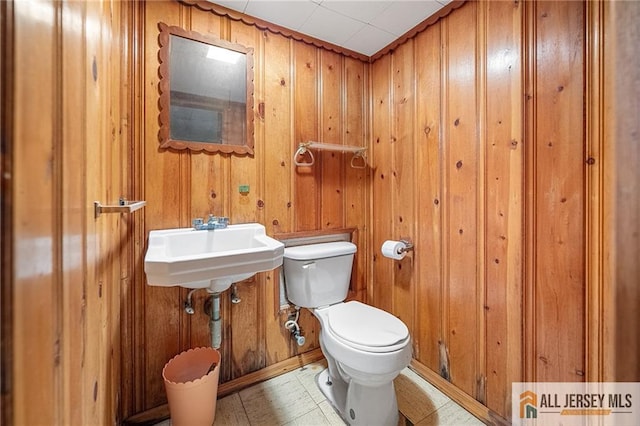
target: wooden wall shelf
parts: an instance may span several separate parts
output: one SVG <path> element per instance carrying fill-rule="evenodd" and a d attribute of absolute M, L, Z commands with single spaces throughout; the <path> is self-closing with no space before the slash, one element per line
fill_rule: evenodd
<path fill-rule="evenodd" d="M 352 168 L 366 168 L 366 162 L 364 157 L 367 147 L 363 147 L 319 142 L 311 141 L 299 143 L 299 146 L 293 158 L 294 164 L 297 166 L 312 166 L 315 161 L 313 155 L 309 149 L 313 149 L 329 151 L 335 151 L 353 153 L 351 164 Z M 297 160 L 299 156 L 303 156 L 307 153 L 311 161 L 307 162 Z M 358 164 L 358 159 L 362 159 L 362 164 Z"/>

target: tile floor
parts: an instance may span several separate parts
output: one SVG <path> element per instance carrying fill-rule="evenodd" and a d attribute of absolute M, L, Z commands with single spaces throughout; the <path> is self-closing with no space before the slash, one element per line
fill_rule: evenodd
<path fill-rule="evenodd" d="M 218 400 L 216 409 L 215 426 L 263 426 L 298 425 L 302 426 L 325 425 L 346 425 L 317 387 L 313 378 L 326 367 L 326 361 L 323 360 L 255 385 Z M 395 380 L 395 384 L 399 409 L 401 413 L 399 424 L 404 426 L 467 425 L 480 425 L 484 424 L 407 367 Z M 171 426 L 170 420 L 166 420 L 156 426 Z"/>

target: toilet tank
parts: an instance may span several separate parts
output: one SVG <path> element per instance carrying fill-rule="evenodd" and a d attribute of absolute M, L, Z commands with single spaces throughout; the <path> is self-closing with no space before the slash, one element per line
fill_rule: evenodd
<path fill-rule="evenodd" d="M 283 267 L 285 280 L 285 286 L 288 300 L 297 306 L 308 308 L 313 308 L 325 306 L 341 302 L 345 300 L 348 292 L 354 255 L 357 250 L 356 245 L 352 243 L 343 241 L 286 247 L 284 251 Z"/>

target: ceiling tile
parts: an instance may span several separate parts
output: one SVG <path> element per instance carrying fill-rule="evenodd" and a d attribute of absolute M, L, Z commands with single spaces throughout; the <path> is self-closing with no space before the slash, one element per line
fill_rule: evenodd
<path fill-rule="evenodd" d="M 207 0 L 260 19 L 369 56 L 373 55 L 426 19 L 452 0 L 241 0 Z"/>
<path fill-rule="evenodd" d="M 368 25 L 366 25 L 346 42 L 344 46 L 350 50 L 362 53 L 368 56 L 371 56 L 398 38 L 394 35 L 378 28 Z"/>
<path fill-rule="evenodd" d="M 354 19 L 347 17 L 320 5 L 314 12 L 310 18 L 300 27 L 300 31 L 304 33 L 328 42 L 341 46 L 358 31 L 362 28 L 365 24 Z"/>
<path fill-rule="evenodd" d="M 325 0 L 320 4 L 324 7 L 364 23 L 369 23 L 389 6 L 393 2 L 389 1 L 369 1 L 365 2 L 361 0 Z"/>
<path fill-rule="evenodd" d="M 422 0 L 420 1 L 395 1 L 378 16 L 371 24 L 379 28 L 389 32 L 397 36 L 401 36 L 409 30 L 424 20 L 443 6 L 434 0 Z"/>
<path fill-rule="evenodd" d="M 315 3 L 309 0 L 287 1 L 259 0 L 250 0 L 246 8 L 246 14 L 256 17 L 261 19 L 290 29 L 297 30 L 304 24 L 319 6 Z"/>

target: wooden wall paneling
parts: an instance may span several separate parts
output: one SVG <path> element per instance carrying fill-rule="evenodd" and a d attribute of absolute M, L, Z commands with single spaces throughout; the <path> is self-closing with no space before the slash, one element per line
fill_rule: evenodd
<path fill-rule="evenodd" d="M 296 43 L 293 48 L 294 68 L 294 103 L 293 107 L 294 127 L 294 150 L 300 142 L 313 141 L 319 139 L 319 89 L 318 85 L 319 67 L 318 50 L 306 44 Z M 295 167 L 294 194 L 294 231 L 304 231 L 320 229 L 321 218 L 320 193 L 321 195 L 320 178 L 322 154 L 315 152 L 316 164 L 310 167 Z"/>
<path fill-rule="evenodd" d="M 191 182 L 180 178 L 184 173 L 182 157 L 189 153 L 165 150 L 159 151 L 158 132 L 158 58 L 158 22 L 164 22 L 169 25 L 179 25 L 180 7 L 177 2 L 154 2 L 151 8 L 147 2 L 144 12 L 145 21 L 143 38 L 144 42 L 144 87 L 143 98 L 145 115 L 143 140 L 145 141 L 144 170 L 144 191 L 147 203 L 144 210 L 145 220 L 145 238 L 150 230 L 188 226 L 184 221 L 186 213 L 181 211 L 186 207 L 184 198 L 190 191 L 181 185 Z M 143 336 L 143 344 L 137 356 L 143 361 L 141 367 L 144 371 L 144 381 L 138 390 L 143 396 L 143 410 L 155 407 L 166 402 L 161 372 L 166 362 L 181 351 L 183 343 L 181 337 L 183 292 L 178 288 L 168 288 L 147 286 L 146 280 L 138 284 L 143 288 L 144 302 L 144 322 L 140 325 Z"/>
<path fill-rule="evenodd" d="M 611 13 L 608 18 L 609 30 L 608 46 L 615 46 L 612 57 L 607 59 L 608 69 L 614 77 L 609 79 L 613 91 L 609 93 L 611 126 L 607 133 L 614 147 L 611 153 L 611 161 L 606 164 L 612 168 L 607 185 L 607 193 L 611 193 L 611 203 L 606 205 L 611 209 L 613 230 L 609 244 L 613 257 L 610 261 L 612 272 L 611 281 L 613 309 L 610 313 L 613 328 L 613 348 L 606 347 L 612 367 L 612 379 L 618 381 L 640 381 L 640 365 L 637 361 L 640 348 L 640 337 L 638 331 L 640 324 L 638 313 L 640 309 L 640 260 L 640 149 L 637 137 L 639 133 L 637 118 L 640 114 L 640 60 L 635 53 L 640 36 L 636 23 L 640 18 L 640 5 L 636 2 L 611 2 Z"/>
<path fill-rule="evenodd" d="M 63 250 L 69 253 L 84 253 L 87 242 L 85 231 L 88 219 L 86 206 L 93 200 L 87 200 L 87 193 L 84 179 L 77 178 L 86 174 L 86 149 L 84 144 L 78 145 L 68 143 L 72 141 L 86 141 L 85 114 L 85 90 L 67 90 L 62 100 L 62 139 L 65 143 L 62 152 L 62 212 L 62 234 L 66 236 Z M 84 256 L 63 256 L 63 280 L 68 284 L 63 287 L 63 298 L 62 305 L 66 307 L 63 311 L 63 349 L 62 368 L 65 373 L 62 377 L 63 394 L 70 396 L 64 399 L 62 409 L 63 417 L 62 424 L 81 424 L 83 420 L 83 402 L 81 393 L 73 393 L 79 388 L 78 384 L 83 382 L 84 368 L 83 351 L 77 349 L 84 347 L 85 329 L 85 306 L 86 282 L 84 278 Z M 85 5 L 81 3 L 68 3 L 61 6 L 63 30 L 62 35 L 62 79 L 61 86 L 65 88 L 73 87 L 77 82 L 84 87 L 88 60 L 83 47 L 84 30 L 78 38 L 77 27 L 72 26 L 75 18 L 85 16 Z"/>
<path fill-rule="evenodd" d="M 439 166 L 441 195 L 439 200 L 441 228 L 440 242 L 441 268 L 441 286 L 439 303 L 441 312 L 441 338 L 438 344 L 439 358 L 439 375 L 450 382 L 451 378 L 449 359 L 449 290 L 448 286 L 450 273 L 448 265 L 450 257 L 448 232 L 450 220 L 449 213 L 449 207 L 448 165 L 450 160 L 449 155 L 448 142 L 450 130 L 446 120 L 449 116 L 448 109 L 449 53 L 448 47 L 449 39 L 449 20 L 442 20 L 440 24 L 440 74 L 439 85 L 440 93 L 439 106 L 440 114 L 439 118 L 440 138 L 439 148 L 440 152 L 440 162 Z"/>
<path fill-rule="evenodd" d="M 235 223 L 259 222 L 264 223 L 264 203 L 258 203 L 257 195 L 261 194 L 262 179 L 260 179 L 264 165 L 264 148 L 261 152 L 257 152 L 252 156 L 247 155 L 243 156 L 232 155 L 229 159 L 230 167 L 229 198 L 231 202 L 231 214 L 234 219 Z M 245 25 L 237 21 L 227 20 L 231 34 L 231 42 L 240 44 L 254 49 L 254 104 L 257 92 L 259 95 L 262 90 L 261 69 L 255 67 L 260 66 L 255 59 L 255 49 L 259 46 L 260 32 L 254 27 Z M 250 184 L 250 190 L 248 194 L 240 194 L 239 185 Z M 255 146 L 262 142 L 254 134 Z M 252 111 L 256 111 L 254 106 Z"/>
<path fill-rule="evenodd" d="M 393 147 L 391 179 L 391 197 L 392 233 L 389 238 L 394 240 L 407 239 L 412 241 L 416 238 L 415 207 L 416 192 L 420 190 L 420 182 L 416 181 L 416 165 L 417 147 L 415 142 L 416 98 L 415 75 L 415 58 L 418 54 L 415 50 L 415 42 L 412 38 L 392 53 L 392 121 L 391 142 Z M 393 278 L 391 282 L 380 281 L 380 285 L 392 285 L 392 313 L 400 318 L 409 328 L 411 334 L 415 333 L 415 313 L 413 309 L 415 297 L 414 275 L 415 259 L 412 252 L 401 260 L 385 259 L 393 264 Z"/>
<path fill-rule="evenodd" d="M 381 255 L 380 249 L 385 240 L 393 239 L 392 182 L 391 176 L 392 172 L 391 118 L 392 106 L 391 102 L 392 62 L 391 55 L 382 58 L 375 62 L 371 70 L 372 110 L 371 122 L 372 128 L 371 156 L 372 166 L 371 172 L 372 192 L 372 209 L 375 213 L 372 217 L 372 266 L 371 270 L 372 278 L 372 284 L 368 291 L 369 301 L 375 306 L 390 312 L 393 308 L 392 301 L 392 293 L 393 261 Z"/>
<path fill-rule="evenodd" d="M 14 413 L 13 380 L 13 354 L 14 350 L 13 339 L 14 317 L 13 313 L 14 305 L 13 301 L 14 251 L 13 207 L 14 203 L 13 157 L 14 147 L 14 95 L 16 72 L 14 65 L 14 50 L 15 24 L 13 3 L 3 2 L 0 6 L 0 36 L 2 40 L 0 46 L 0 167 L 3 178 L 0 182 L 0 242 L 0 306 L 0 386 L 0 423 L 5 424 L 13 424 Z"/>
<path fill-rule="evenodd" d="M 231 345 L 232 367 L 232 379 L 266 367 L 265 350 L 265 330 L 261 320 L 265 317 L 264 288 L 267 284 L 266 274 L 261 273 L 236 285 L 237 296 L 242 300 L 237 304 L 230 304 L 231 292 L 225 295 L 228 304 L 231 323 L 231 333 L 228 339 Z M 231 178 L 230 187 L 233 215 L 235 222 L 254 222 L 265 223 L 264 203 L 258 203 L 258 196 L 264 193 L 264 145 L 263 134 L 255 132 L 258 128 L 254 124 L 255 156 L 231 156 Z M 263 98 L 263 78 L 261 56 L 256 57 L 255 52 L 260 46 L 262 35 L 256 28 L 242 24 L 236 21 L 230 21 L 231 41 L 254 49 L 254 100 Z M 250 190 L 248 194 L 239 192 L 239 185 L 249 184 Z M 254 105 L 254 123 L 257 121 L 256 110 Z"/>
<path fill-rule="evenodd" d="M 12 376 L 13 418 L 14 424 L 56 423 L 62 420 L 61 409 L 62 396 L 55 383 L 61 378 L 56 359 L 55 342 L 59 336 L 58 321 L 58 305 L 56 257 L 60 255 L 60 247 L 53 242 L 59 241 L 58 235 L 53 173 L 57 164 L 53 161 L 56 135 L 55 96 L 59 87 L 51 83 L 57 81 L 56 67 L 57 39 L 56 5 L 52 2 L 37 4 L 29 2 L 15 2 L 13 6 L 15 79 L 14 94 L 14 140 L 20 142 L 13 145 L 13 217 L 14 259 L 13 296 L 13 367 Z M 33 409 L 31 401 L 39 401 L 38 411 Z M 39 261 L 32 262 L 35 255 Z M 32 120 L 37 117 L 37 126 Z"/>
<path fill-rule="evenodd" d="M 84 422 L 97 424 L 106 422 L 108 418 L 105 414 L 110 397 L 105 393 L 110 389 L 107 379 L 107 360 L 110 353 L 110 333 L 111 329 L 109 321 L 111 294 L 119 290 L 119 254 L 115 251 L 117 246 L 119 214 L 103 215 L 94 219 L 91 209 L 87 209 L 89 235 L 96 235 L 95 239 L 88 241 L 88 267 L 90 280 L 86 288 L 86 337 L 84 349 L 84 369 L 82 391 L 84 395 Z M 110 91 L 112 80 L 117 80 L 118 76 L 113 76 L 110 67 L 110 51 L 106 42 L 109 27 L 100 19 L 111 12 L 109 4 L 88 3 L 86 10 L 86 22 L 98 22 L 99 31 L 86 31 L 87 69 L 92 73 L 85 79 L 87 100 L 86 133 L 88 162 L 99 162 L 100 166 L 87 175 L 86 186 L 87 193 L 95 196 L 104 203 L 117 203 L 119 196 L 119 159 L 116 154 L 119 146 L 112 138 L 115 132 L 112 126 L 110 112 L 111 106 Z"/>
<path fill-rule="evenodd" d="M 533 237 L 536 225 L 535 216 L 535 190 L 536 186 L 535 175 L 535 170 L 537 162 L 535 145 L 537 117 L 535 111 L 534 93 L 536 89 L 535 59 L 536 61 L 535 45 L 536 23 L 535 2 L 528 2 L 523 4 L 523 56 L 521 62 L 523 69 L 524 89 L 523 118 L 525 143 L 524 184 L 525 203 L 523 207 L 525 219 L 524 228 L 524 250 L 523 315 L 523 367 L 524 371 L 523 381 L 535 381 L 535 343 L 534 338 L 536 325 L 533 320 L 535 308 L 534 285 L 536 274 L 534 266 L 536 261 L 535 241 Z"/>
<path fill-rule="evenodd" d="M 319 50 L 306 44 L 296 43 L 293 48 L 294 68 L 294 103 L 293 107 L 294 131 L 294 150 L 302 142 L 319 140 L 322 133 L 320 128 L 321 120 L 321 84 L 320 80 L 321 72 L 321 59 Z M 315 165 L 308 167 L 294 167 L 294 231 L 305 231 L 321 229 L 322 217 L 322 180 L 323 157 L 322 153 L 315 151 Z M 316 346 L 319 325 L 316 319 L 306 310 L 301 310 L 299 324 L 309 342 L 305 345 Z M 290 339 L 290 351 L 296 350 L 295 343 Z"/>
<path fill-rule="evenodd" d="M 293 221 L 292 210 L 292 185 L 296 175 L 292 161 L 293 154 L 297 148 L 298 141 L 294 137 L 293 130 L 294 62 L 292 41 L 272 34 L 265 30 L 261 34 L 263 42 L 259 51 L 260 58 L 264 95 L 256 97 L 255 102 L 259 116 L 255 124 L 264 130 L 264 150 L 262 154 L 264 163 L 264 194 L 269 194 L 269 199 L 265 201 L 265 224 L 270 235 L 294 231 L 291 225 Z"/>
<path fill-rule="evenodd" d="M 123 281 L 120 304 L 121 312 L 121 384 L 119 392 L 119 422 L 129 417 L 141 409 L 144 396 L 139 390 L 144 385 L 134 386 L 142 383 L 143 363 L 138 355 L 143 345 L 141 325 L 144 324 L 144 301 L 141 296 L 145 279 L 143 262 L 146 237 L 144 226 L 144 210 L 129 218 L 128 223 L 131 241 L 128 260 L 130 271 L 128 280 Z M 144 23 L 142 18 L 143 8 L 140 3 L 129 2 L 122 4 L 122 14 L 123 84 L 122 107 L 124 112 L 122 136 L 129 142 L 123 144 L 123 149 L 128 149 L 130 154 L 122 154 L 128 165 L 128 189 L 126 193 L 130 200 L 145 200 L 143 183 L 141 178 L 144 174 L 143 154 L 144 150 L 144 124 L 143 114 L 144 104 L 138 101 L 142 96 L 144 85 L 142 81 L 143 69 L 141 34 Z"/>
<path fill-rule="evenodd" d="M 110 144 L 114 153 L 114 162 L 110 179 L 117 197 L 122 197 L 128 200 L 140 200 L 134 194 L 134 174 L 132 166 L 132 142 L 128 134 L 127 120 L 130 114 L 130 93 L 127 89 L 130 85 L 127 72 L 128 60 L 128 51 L 126 45 L 128 17 L 129 10 L 123 2 L 113 1 L 108 4 L 108 8 L 103 8 L 103 16 L 110 17 L 105 21 L 109 24 L 110 37 L 105 37 L 103 43 L 110 67 L 109 74 L 117 77 L 109 79 L 107 108 L 110 112 L 110 127 L 106 134 L 111 136 Z M 136 215 L 130 214 L 118 214 L 114 219 L 116 227 L 112 234 L 111 250 L 114 254 L 113 275 L 113 291 L 109 295 L 107 316 L 105 320 L 109 327 L 106 345 L 106 354 L 107 366 L 105 374 L 108 385 L 106 390 L 105 422 L 118 422 L 122 419 L 121 398 L 123 364 L 122 345 L 123 299 L 126 295 L 131 282 L 131 276 L 135 267 L 132 255 L 134 244 L 135 219 L 140 215 L 139 211 Z"/>
<path fill-rule="evenodd" d="M 440 39 L 441 26 L 437 22 L 415 38 L 415 51 L 420 53 L 415 57 L 416 77 L 416 141 L 415 145 L 416 167 L 416 202 L 417 206 L 414 260 L 416 265 L 415 329 L 413 335 L 415 346 L 414 357 L 426 366 L 435 371 L 439 371 L 439 343 L 442 339 L 441 310 L 442 263 L 441 248 L 442 229 L 441 212 L 441 181 L 440 98 L 441 70 Z"/>
<path fill-rule="evenodd" d="M 595 160 L 588 165 L 585 177 L 586 191 L 585 221 L 586 227 L 585 253 L 586 295 L 585 352 L 587 357 L 585 361 L 586 375 L 585 380 L 589 382 L 607 381 L 605 377 L 609 368 L 604 357 L 606 318 L 604 314 L 605 301 L 604 240 L 606 231 L 604 227 L 604 175 L 605 139 L 604 134 L 606 127 L 604 97 L 608 89 L 604 88 L 605 46 L 605 22 L 610 4 L 605 2 L 587 2 L 585 6 L 586 31 L 585 38 L 585 116 L 586 121 L 585 132 L 586 156 Z"/>
<path fill-rule="evenodd" d="M 263 181 L 265 205 L 264 210 L 265 225 L 269 235 L 293 231 L 293 180 L 297 175 L 292 162 L 293 150 L 297 148 L 297 143 L 294 139 L 293 126 L 293 90 L 294 82 L 293 41 L 263 31 L 260 35 L 262 39 L 261 48 L 255 52 L 260 55 L 260 60 L 255 62 L 263 64 L 260 70 L 264 95 L 256 97 L 256 107 L 260 117 L 256 119 L 256 134 L 261 128 L 264 135 L 263 167 L 264 171 Z M 287 319 L 287 315 L 279 313 L 280 301 L 279 270 L 267 274 L 268 280 L 264 288 L 264 315 L 266 364 L 270 365 L 289 358 L 289 336 L 282 326 Z"/>
<path fill-rule="evenodd" d="M 341 55 L 328 51 L 320 50 L 319 75 L 320 96 L 319 113 L 320 130 L 319 141 L 325 143 L 342 144 L 343 117 L 342 112 L 345 98 L 343 90 L 343 60 Z M 344 228 L 344 204 L 345 200 L 343 190 L 345 185 L 344 168 L 347 155 L 332 151 L 318 151 L 316 155 L 319 159 L 318 167 L 321 175 L 320 194 L 320 229 Z"/>
<path fill-rule="evenodd" d="M 12 214 L 17 220 L 14 224 L 13 268 L 16 274 L 12 283 L 14 315 L 12 421 L 17 424 L 66 423 L 102 424 L 115 422 L 118 415 L 117 393 L 120 388 L 119 371 L 119 287 L 122 267 L 119 256 L 121 245 L 118 215 L 94 219 L 93 198 L 105 201 L 119 191 L 123 178 L 119 134 L 122 112 L 119 108 L 119 91 L 114 89 L 119 79 L 120 57 L 111 58 L 121 39 L 108 36 L 119 24 L 119 9 L 111 3 L 75 4 L 48 2 L 35 4 L 26 2 L 14 5 L 15 72 L 13 129 L 16 142 L 12 161 L 14 165 L 15 203 Z M 33 400 L 38 401 L 38 410 L 33 410 Z M 88 164 L 94 165 L 89 175 Z"/>
<path fill-rule="evenodd" d="M 487 83 L 486 79 L 487 69 L 487 31 L 486 24 L 487 16 L 486 7 L 488 2 L 477 4 L 475 21 L 476 43 L 476 98 L 477 167 L 478 172 L 477 179 L 476 194 L 478 206 L 476 216 L 477 229 L 476 248 L 476 260 L 477 264 L 476 281 L 476 337 L 478 343 L 475 370 L 476 388 L 474 394 L 475 399 L 484 404 L 486 400 L 486 380 L 487 376 L 486 369 L 486 307 L 486 254 L 487 250 L 485 245 L 486 237 L 486 198 L 487 170 L 485 169 L 487 144 Z"/>
<path fill-rule="evenodd" d="M 520 38 L 523 6 L 519 3 L 504 2 L 482 3 L 486 10 L 486 17 L 482 23 L 486 28 L 486 128 L 485 197 L 486 297 L 484 307 L 486 318 L 486 405 L 506 419 L 511 417 L 511 383 L 522 380 L 522 333 L 523 225 L 523 175 L 524 147 L 523 143 L 521 42 Z"/>
<path fill-rule="evenodd" d="M 344 154 L 343 166 L 345 170 L 344 179 L 344 223 L 346 227 L 352 227 L 357 229 L 354 236 L 354 242 L 358 247 L 358 251 L 354 261 L 354 272 L 352 284 L 353 296 L 356 300 L 366 301 L 368 253 L 373 249 L 368 243 L 368 224 L 369 211 L 367 203 L 368 179 L 368 167 L 361 169 L 351 167 L 351 154 Z M 367 64 L 351 58 L 344 58 L 344 66 L 342 87 L 341 91 L 344 93 L 343 108 L 340 119 L 343 124 L 342 129 L 342 138 L 344 144 L 369 147 L 367 157 L 370 157 L 370 147 L 367 128 L 368 110 L 368 88 L 369 68 Z"/>
<path fill-rule="evenodd" d="M 259 274 L 245 281 L 236 284 L 236 295 L 242 300 L 236 304 L 230 304 L 231 292 L 223 293 L 223 298 L 227 304 L 228 310 L 222 313 L 229 316 L 231 327 L 230 334 L 226 336 L 230 349 L 232 370 L 231 375 L 232 379 L 240 377 L 246 374 L 266 367 L 266 362 L 264 350 L 265 331 L 261 322 L 264 317 L 264 305 L 262 288 L 266 286 L 264 274 Z"/>
<path fill-rule="evenodd" d="M 583 73 L 584 61 L 584 4 L 571 2 L 542 2 L 535 4 L 536 27 L 534 108 L 536 116 L 535 145 L 535 231 L 527 237 L 534 239 L 536 253 L 534 287 L 535 306 L 534 317 L 527 319 L 535 322 L 535 380 L 540 381 L 583 381 L 585 373 L 585 349 L 584 334 L 585 312 L 584 232 L 585 170 Z"/>
<path fill-rule="evenodd" d="M 479 346 L 477 307 L 479 303 L 477 273 L 481 270 L 477 257 L 478 234 L 483 229 L 478 226 L 476 213 L 482 206 L 477 198 L 478 188 L 478 139 L 476 117 L 477 94 L 476 79 L 476 33 L 471 31 L 458 31 L 459 28 L 476 28 L 476 4 L 473 3 L 450 15 L 446 43 L 448 67 L 446 109 L 443 121 L 447 129 L 448 138 L 444 140 L 445 158 L 445 184 L 448 188 L 448 194 L 444 202 L 448 203 L 448 227 L 444 229 L 447 234 L 449 255 L 446 261 L 448 270 L 447 295 L 445 301 L 448 305 L 448 349 L 450 360 L 451 381 L 470 395 L 476 396 L 477 361 Z"/>

